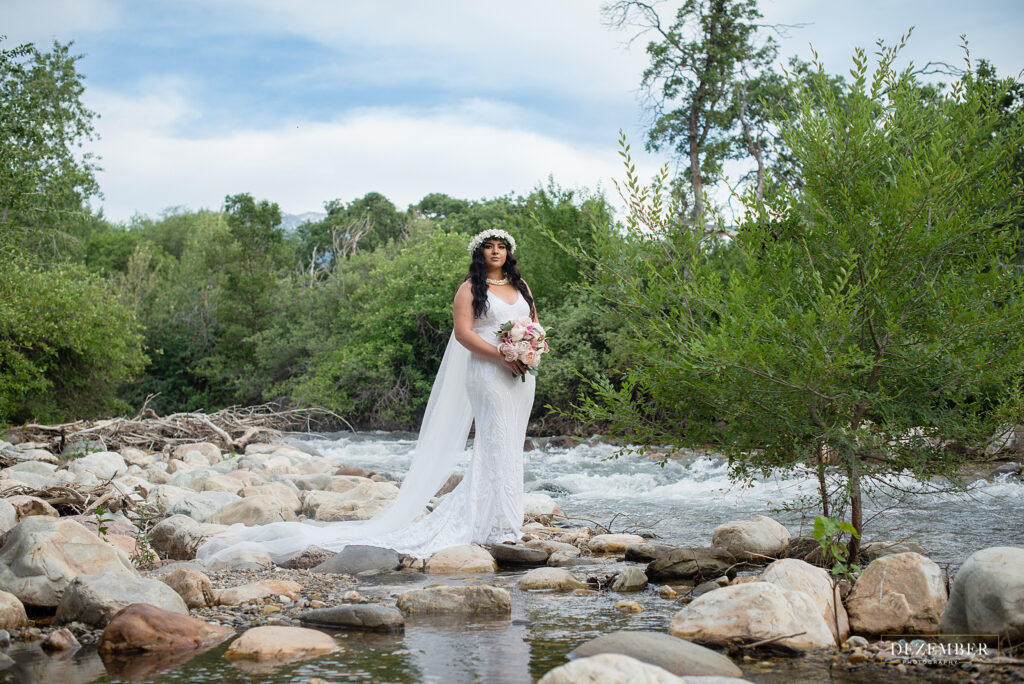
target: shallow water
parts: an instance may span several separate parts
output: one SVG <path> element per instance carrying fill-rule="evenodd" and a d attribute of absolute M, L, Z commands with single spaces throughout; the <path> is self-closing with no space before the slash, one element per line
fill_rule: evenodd
<path fill-rule="evenodd" d="M 495 583 L 511 590 L 513 610 L 511 621 L 442 621 L 425 617 L 409 621 L 404 635 L 366 635 L 337 632 L 342 652 L 268 672 L 245 671 L 221 658 L 226 645 L 204 653 L 183 664 L 137 659 L 107 667 L 92 648 L 66 657 L 46 655 L 36 647 L 17 647 L 8 651 L 17 664 L 0 673 L 0 682 L 59 682 L 63 684 L 132 681 L 190 682 L 302 682 L 314 676 L 329 682 L 531 682 L 565 661 L 565 655 L 576 646 L 600 634 L 621 629 L 665 630 L 679 606 L 658 596 L 654 588 L 627 597 L 644 605 L 644 612 L 633 615 L 620 614 L 612 606 L 625 596 L 609 592 L 588 596 L 522 592 L 514 587 L 521 572 L 504 572 L 491 577 L 441 578 L 412 574 L 392 574 L 359 580 L 362 594 L 402 591 L 426 583 Z M 526 488 L 549 493 L 569 515 L 609 524 L 617 531 L 635 524 L 671 543 L 709 543 L 713 527 L 726 521 L 768 512 L 795 532 L 808 527 L 815 514 L 773 510 L 816 493 L 816 480 L 798 477 L 757 481 L 745 489 L 730 484 L 723 461 L 696 453 L 661 466 L 653 459 L 630 454 L 612 460 L 616 448 L 596 442 L 567 449 L 536 449 L 525 453 Z M 935 494 L 918 495 L 913 507 L 887 512 L 871 521 L 866 538 L 910 538 L 925 544 L 936 562 L 957 567 L 972 551 L 989 546 L 1024 544 L 1024 484 L 1002 479 L 977 483 L 969 497 Z M 340 464 L 360 466 L 400 477 L 407 467 L 415 436 L 401 433 L 374 433 L 312 440 L 303 444 Z M 738 662 L 749 680 L 769 684 L 788 682 L 879 682 L 878 671 L 831 672 L 827 657 L 814 656 L 792 660 Z M 577 574 L 603 577 L 618 571 L 624 564 L 601 561 L 573 569 Z M 868 516 L 886 507 L 885 497 L 868 505 Z M 900 486 L 917 487 L 906 478 Z M 899 681 L 889 672 L 885 681 Z"/>

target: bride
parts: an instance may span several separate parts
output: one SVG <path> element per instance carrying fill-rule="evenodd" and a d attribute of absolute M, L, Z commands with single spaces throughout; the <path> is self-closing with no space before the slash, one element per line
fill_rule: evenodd
<path fill-rule="evenodd" d="M 455 294 L 453 309 L 454 329 L 433 386 L 409 470 L 395 500 L 375 517 L 365 521 L 322 523 L 312 521 L 282 522 L 252 527 L 237 524 L 207 541 L 197 550 L 197 558 L 207 563 L 230 563 L 265 555 L 275 562 L 282 562 L 313 545 L 332 552 L 354 544 L 378 546 L 423 558 L 451 546 L 470 543 L 489 544 L 518 540 L 523 519 L 523 478 L 522 451 L 536 383 L 520 361 L 507 362 L 498 349 L 497 331 L 504 322 L 527 316 L 538 321 L 532 293 L 521 276 L 514 256 L 516 241 L 504 230 L 490 229 L 477 234 L 468 245 L 471 261 L 467 278 Z M 470 425 L 476 423 L 472 459 L 461 483 L 425 517 L 424 507 L 450 475 L 464 451 Z"/>

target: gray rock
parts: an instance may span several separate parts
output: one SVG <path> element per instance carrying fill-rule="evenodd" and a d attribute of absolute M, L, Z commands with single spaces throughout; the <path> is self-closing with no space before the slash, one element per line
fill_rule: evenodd
<path fill-rule="evenodd" d="M 395 570 L 399 568 L 402 559 L 399 553 L 391 549 L 364 545 L 352 545 L 346 547 L 341 551 L 314 568 L 315 572 L 338 573 L 354 575 L 360 572 L 371 570 Z"/>
<path fill-rule="evenodd" d="M 201 608 L 216 604 L 216 595 L 210 580 L 204 572 L 190 567 L 173 567 L 170 572 L 163 573 L 155 578 L 167 585 L 176 592 L 190 609 Z"/>
<path fill-rule="evenodd" d="M 660 667 L 688 680 L 690 676 L 714 676 L 737 677 L 742 676 L 742 672 L 728 657 L 706 647 L 661 632 L 645 631 L 620 631 L 602 635 L 579 646 L 567 656 L 571 659 L 588 657 L 604 653 L 613 653 L 630 656 L 644 662 Z"/>
<path fill-rule="evenodd" d="M 518 544 L 495 544 L 488 547 L 488 550 L 500 566 L 538 566 L 545 565 L 549 557 L 548 553 L 540 549 L 531 548 Z"/>
<path fill-rule="evenodd" d="M 689 681 L 675 675 L 660 667 L 636 659 L 630 656 L 614 653 L 603 653 L 598 655 L 577 659 L 550 670 L 536 684 L 685 684 Z"/>
<path fill-rule="evenodd" d="M 394 632 L 403 631 L 405 627 L 405 620 L 401 611 L 396 608 L 374 604 L 355 604 L 303 611 L 296 616 L 304 623 L 337 629 L 345 629 L 381 632 Z"/>
<path fill-rule="evenodd" d="M 772 559 L 784 557 L 790 540 L 790 533 L 783 525 L 771 518 L 761 515 L 747 520 L 726 522 L 713 530 L 712 547 L 725 550 L 734 557 L 754 562 L 768 562 Z"/>
<path fill-rule="evenodd" d="M 17 596 L 25 605 L 53 607 L 58 604 L 65 589 L 77 575 L 108 572 L 114 572 L 126 579 L 134 577 L 137 573 L 125 553 L 104 542 L 78 522 L 43 516 L 30 516 L 15 526 L 0 553 L 0 588 Z"/>
<path fill-rule="evenodd" d="M 17 509 L 9 502 L 6 499 L 0 498 L 0 535 L 3 535 L 13 529 L 17 522 Z"/>
<path fill-rule="evenodd" d="M 551 567 L 564 567 L 578 564 L 580 561 L 580 553 L 579 549 L 574 547 L 570 549 L 560 549 L 553 552 L 548 558 L 547 565 Z"/>
<path fill-rule="evenodd" d="M 890 541 L 882 540 L 880 541 L 869 541 L 861 545 L 860 554 L 862 562 L 869 563 L 884 556 L 910 552 L 917 553 L 923 556 L 928 556 L 929 552 L 923 545 L 915 541 Z"/>
<path fill-rule="evenodd" d="M 696 586 L 691 590 L 690 595 L 695 598 L 703 595 L 715 590 L 722 588 L 717 582 L 709 581 L 705 581 Z"/>
<path fill-rule="evenodd" d="M 1024 642 L 1024 547 L 990 547 L 976 552 L 969 556 L 955 576 L 951 587 L 949 600 L 941 616 L 941 632 L 948 633 L 998 634 L 1011 643 Z"/>
<path fill-rule="evenodd" d="M 239 496 L 229 492 L 206 491 L 188 495 L 171 506 L 167 510 L 167 515 L 185 515 L 199 522 L 207 522 L 221 510 L 228 505 L 241 500 Z"/>
<path fill-rule="evenodd" d="M 645 573 L 638 567 L 632 566 L 626 568 L 618 574 L 611 587 L 612 590 L 618 592 L 632 592 L 641 590 L 646 587 L 648 583 L 648 579 Z"/>
<path fill-rule="evenodd" d="M 488 585 L 476 585 L 472 586 L 437 586 L 407 591 L 397 598 L 397 608 L 407 614 L 495 614 L 509 616 L 511 611 L 511 604 L 509 592 L 503 589 Z"/>
<path fill-rule="evenodd" d="M 27 621 L 27 617 L 25 608 L 21 601 L 14 595 L 5 591 L 0 591 L 0 628 L 7 629 L 12 629 L 22 627 Z"/>
<path fill-rule="evenodd" d="M 311 569 L 323 564 L 335 555 L 335 552 L 326 550 L 315 546 L 310 546 L 298 554 L 286 560 L 275 564 L 287 569 Z"/>
<path fill-rule="evenodd" d="M 586 584 L 582 582 L 570 572 L 562 568 L 550 567 L 543 567 L 530 570 L 521 577 L 517 586 L 522 590 L 552 590 L 562 592 L 587 588 Z"/>
<path fill-rule="evenodd" d="M 168 554 L 171 544 L 172 539 L 177 532 L 184 527 L 196 525 L 196 521 L 188 516 L 179 514 L 168 517 L 156 524 L 150 531 L 150 543 L 154 550 L 159 554 L 161 558 L 171 558 Z"/>
<path fill-rule="evenodd" d="M 653 561 L 647 566 L 646 574 L 651 582 L 665 582 L 703 580 L 721 577 L 735 562 L 733 556 L 726 550 L 702 547 L 683 547 L 674 550 L 662 557 Z"/>
<path fill-rule="evenodd" d="M 319 473 L 289 476 L 290 481 L 301 491 L 307 491 L 326 490 L 335 474 L 326 473 Z"/>
<path fill-rule="evenodd" d="M 704 643 L 725 646 L 738 642 L 746 643 L 768 639 L 777 639 L 781 644 L 794 648 L 818 648 L 835 646 L 835 640 L 817 605 L 809 595 L 803 592 L 785 589 L 769 582 L 758 581 L 729 586 L 705 594 L 695 599 L 676 614 L 669 625 L 669 632 L 672 636 Z"/>
<path fill-rule="evenodd" d="M 91 473 L 101 480 L 108 480 L 127 472 L 127 466 L 120 454 L 113 452 L 99 452 L 85 455 L 73 460 L 68 466 L 68 470 L 76 475 L 86 472 Z"/>
<path fill-rule="evenodd" d="M 4 473 L 9 475 L 12 473 L 22 473 L 26 472 L 44 476 L 50 475 L 58 468 L 55 464 L 39 461 L 22 461 L 4 469 Z"/>
<path fill-rule="evenodd" d="M 67 586 L 57 607 L 55 620 L 59 625 L 75 621 L 98 627 L 105 626 L 113 615 L 126 606 L 135 603 L 147 603 L 171 612 L 188 615 L 188 607 L 180 596 L 169 586 L 158 580 L 126 575 L 119 573 L 102 573 L 90 575 L 80 575 Z"/>
<path fill-rule="evenodd" d="M 624 560 L 635 562 L 644 562 L 646 563 L 666 557 L 671 552 L 678 548 L 670 545 L 651 543 L 645 543 L 641 544 L 631 544 L 626 547 Z"/>

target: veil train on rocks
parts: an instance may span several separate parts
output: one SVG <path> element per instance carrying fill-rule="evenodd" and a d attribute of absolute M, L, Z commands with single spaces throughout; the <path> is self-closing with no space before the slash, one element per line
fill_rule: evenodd
<path fill-rule="evenodd" d="M 500 365 L 470 353 L 451 335 L 431 392 L 410 465 L 398 493 L 390 505 L 370 520 L 321 523 L 298 521 L 247 527 L 238 523 L 207 541 L 197 550 L 197 558 L 207 564 L 233 563 L 260 554 L 279 564 L 312 546 L 336 552 L 350 545 L 373 545 L 424 558 L 449 546 L 472 543 L 488 544 L 519 539 L 523 516 L 523 483 L 522 450 L 535 388 L 534 376 L 515 377 Z M 512 305 L 490 293 L 487 313 L 474 321 L 473 328 L 486 341 L 496 340 L 494 333 L 502 322 L 530 314 L 528 305 L 521 295 Z M 465 450 L 470 427 L 476 421 L 472 458 L 462 482 L 424 517 L 425 506 L 453 472 Z"/>

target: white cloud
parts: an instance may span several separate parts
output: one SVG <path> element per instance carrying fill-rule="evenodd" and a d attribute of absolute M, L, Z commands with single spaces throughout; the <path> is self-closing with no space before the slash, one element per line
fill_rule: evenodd
<path fill-rule="evenodd" d="M 0 35 L 6 35 L 8 40 L 14 43 L 35 42 L 43 46 L 55 38 L 65 41 L 84 32 L 96 32 L 116 27 L 120 16 L 114 0 L 48 0 L 44 2 L 16 0 L 1 0 L 0 5 Z"/>
<path fill-rule="evenodd" d="M 607 29 L 601 22 L 600 1 L 551 2 L 547 0 L 524 0 L 502 4 L 465 0 L 440 0 L 436 2 L 409 2 L 405 0 L 375 0 L 371 2 L 322 2 L 318 0 L 293 0 L 285 4 L 274 0 L 221 0 L 220 7 L 231 8 L 247 30 L 276 35 L 284 33 L 303 37 L 350 57 L 335 72 L 330 64 L 314 72 L 319 77 L 337 76 L 360 81 L 424 83 L 454 89 L 469 88 L 491 90 L 506 88 L 561 93 L 589 99 L 632 99 L 647 59 L 642 40 L 628 50 L 623 46 L 628 35 Z"/>
<path fill-rule="evenodd" d="M 349 201 L 370 191 L 380 191 L 402 208 L 433 191 L 472 199 L 527 192 L 550 175 L 564 187 L 610 188 L 610 178 L 622 176 L 612 131 L 605 147 L 578 147 L 522 126 L 523 110 L 492 101 L 474 100 L 431 110 L 367 109 L 352 111 L 329 122 L 301 122 L 264 129 L 237 130 L 219 137 L 199 138 L 180 135 L 181 123 L 195 117 L 198 110 L 180 95 L 181 84 L 153 82 L 150 90 L 133 98 L 95 92 L 88 104 L 107 113 L 99 123 L 103 172 L 98 177 L 105 196 L 103 206 L 108 219 L 125 220 L 137 212 L 153 215 L 174 204 L 193 208 L 219 208 L 225 195 L 245 192 L 277 202 L 287 214 L 319 209 L 324 201 L 339 198 Z M 638 160 L 641 174 L 651 175 L 659 162 L 642 154 Z"/>

